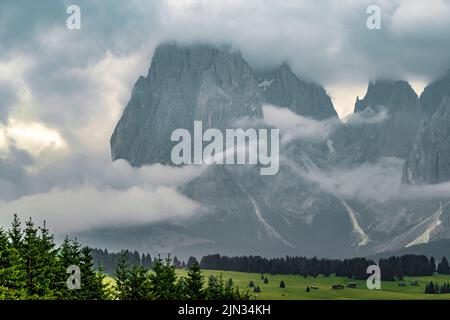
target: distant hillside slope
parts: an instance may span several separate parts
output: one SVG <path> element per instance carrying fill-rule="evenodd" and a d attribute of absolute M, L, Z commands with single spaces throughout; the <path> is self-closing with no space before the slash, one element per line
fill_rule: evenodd
<path fill-rule="evenodd" d="M 435 241 L 429 243 L 421 244 L 416 245 L 401 249 L 397 251 L 389 251 L 385 252 L 375 255 L 368 257 L 371 259 L 376 261 L 381 258 L 386 258 L 392 256 L 399 256 L 407 254 L 423 254 L 429 257 L 433 256 L 439 262 L 444 255 L 448 260 L 450 257 L 450 239 L 445 239 L 441 240 Z"/>

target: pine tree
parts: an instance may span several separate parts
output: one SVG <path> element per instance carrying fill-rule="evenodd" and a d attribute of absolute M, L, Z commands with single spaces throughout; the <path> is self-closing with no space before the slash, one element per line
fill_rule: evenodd
<path fill-rule="evenodd" d="M 189 270 L 187 278 L 185 279 L 186 283 L 186 295 L 187 299 L 194 300 L 202 300 L 204 297 L 204 293 L 203 289 L 204 283 L 204 279 L 201 273 L 200 268 L 197 262 L 194 262 Z"/>
<path fill-rule="evenodd" d="M 6 270 L 10 267 L 10 248 L 7 236 L 2 228 L 0 228 L 0 286 L 8 286 L 9 276 Z"/>
<path fill-rule="evenodd" d="M 285 284 L 283 280 L 280 282 L 279 288 L 280 287 L 281 288 L 285 288 Z"/>
<path fill-rule="evenodd" d="M 450 283 L 444 283 L 442 287 L 441 288 L 441 293 L 446 294 L 450 293 Z"/>
<path fill-rule="evenodd" d="M 224 290 L 223 286 L 222 275 L 217 276 L 211 275 L 210 274 L 205 292 L 206 299 L 209 300 L 222 300 L 224 295 Z"/>
<path fill-rule="evenodd" d="M 427 283 L 425 286 L 425 291 L 424 292 L 425 294 L 429 294 L 430 292 L 429 284 Z"/>
<path fill-rule="evenodd" d="M 27 275 L 25 271 L 25 260 L 22 249 L 23 245 L 23 232 L 20 221 L 16 213 L 14 214 L 11 228 L 7 233 L 9 240 L 9 249 L 7 254 L 5 251 L 5 258 L 7 255 L 9 262 L 9 267 L 4 272 L 5 277 L 4 280 L 7 281 L 9 290 L 5 298 L 17 299 L 28 298 L 27 283 Z"/>
<path fill-rule="evenodd" d="M 58 276 L 59 266 L 57 258 L 58 251 L 54 242 L 54 236 L 50 232 L 46 225 L 46 223 L 44 220 L 43 226 L 38 228 L 40 232 L 38 239 L 39 254 L 40 256 L 38 260 L 39 262 L 40 273 L 39 271 L 40 278 L 36 280 L 39 281 L 41 286 L 41 290 L 45 290 L 45 294 L 51 296 L 57 296 L 57 294 L 60 289 L 58 285 Z"/>
<path fill-rule="evenodd" d="M 426 285 L 425 293 L 429 294 L 433 294 L 436 293 L 435 288 L 435 287 L 432 281 Z"/>
<path fill-rule="evenodd" d="M 441 261 L 438 266 L 437 271 L 438 273 L 443 274 L 450 274 L 450 269 L 448 261 L 446 257 L 443 257 Z"/>
<path fill-rule="evenodd" d="M 8 233 L 9 237 L 10 238 L 12 247 L 18 250 L 20 250 L 22 246 L 22 244 L 23 232 L 21 227 L 21 223 L 16 213 L 14 215 L 12 223 L 11 228 Z"/>
<path fill-rule="evenodd" d="M 174 267 L 178 269 L 181 268 L 181 263 L 176 256 L 175 256 L 173 260 L 173 263 Z"/>
<path fill-rule="evenodd" d="M 431 257 L 430 260 L 430 270 L 433 275 L 436 271 L 436 265 L 434 257 Z"/>
<path fill-rule="evenodd" d="M 176 299 L 179 292 L 177 285 L 177 278 L 174 267 L 171 262 L 170 255 L 164 261 L 158 257 L 153 266 L 152 271 L 149 275 L 150 285 L 152 297 L 157 300 L 172 300 Z"/>
<path fill-rule="evenodd" d="M 69 290 L 67 287 L 67 282 L 68 276 L 70 276 L 67 272 L 67 268 L 70 266 L 80 266 L 80 253 L 81 255 L 80 245 L 74 240 L 69 239 L 68 236 L 66 236 L 57 253 L 59 263 L 57 275 L 57 282 L 56 284 L 59 289 L 58 292 L 58 299 L 68 299 L 68 300 L 80 298 L 80 294 L 79 290 Z"/>
<path fill-rule="evenodd" d="M 0 229 L 0 288 L 2 288 L 0 295 L 0 299 L 21 299 L 26 298 L 25 283 L 25 274 L 23 271 L 23 262 L 17 249 L 12 247 L 12 246 L 8 240 L 8 233 L 4 232 L 3 229 Z"/>
<path fill-rule="evenodd" d="M 268 284 L 268 282 L 269 282 L 267 277 L 265 277 L 264 280 L 264 284 Z"/>
<path fill-rule="evenodd" d="M 188 262 L 186 264 L 186 268 L 190 269 L 194 263 L 197 263 L 198 265 L 197 259 L 195 257 L 191 256 L 190 258 L 189 256 Z"/>
<path fill-rule="evenodd" d="M 254 283 L 251 279 L 248 285 L 249 288 L 251 288 L 255 287 Z"/>
<path fill-rule="evenodd" d="M 115 298 L 121 300 L 127 300 L 129 296 L 129 285 L 128 276 L 129 272 L 128 267 L 124 253 L 122 253 L 118 264 L 116 268 L 115 275 L 114 280 L 115 278 Z"/>
<path fill-rule="evenodd" d="M 240 293 L 238 287 L 234 288 L 233 280 L 232 279 L 228 279 L 224 288 L 223 293 L 223 299 L 226 300 L 239 300 Z"/>
<path fill-rule="evenodd" d="M 39 241 L 37 233 L 37 230 L 34 226 L 34 224 L 30 218 L 26 223 L 23 242 L 22 250 L 25 261 L 26 284 L 26 288 L 27 292 L 30 296 L 34 297 L 44 296 L 46 292 L 45 283 L 42 282 L 44 276 L 42 273 L 42 264 L 40 254 Z"/>
<path fill-rule="evenodd" d="M 83 247 L 81 251 L 80 265 L 81 277 L 81 288 L 80 295 L 83 300 L 100 300 L 105 298 L 105 285 L 103 284 L 104 276 L 102 272 L 96 272 L 93 268 L 93 259 L 90 247 Z"/>
<path fill-rule="evenodd" d="M 128 275 L 128 286 L 129 288 L 128 293 L 127 300 L 147 300 L 151 298 L 150 288 L 149 281 L 147 275 L 147 271 L 143 267 L 139 266 L 133 266 Z"/>

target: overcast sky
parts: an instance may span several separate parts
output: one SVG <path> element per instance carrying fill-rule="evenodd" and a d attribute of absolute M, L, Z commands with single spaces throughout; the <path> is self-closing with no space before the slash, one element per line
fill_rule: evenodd
<path fill-rule="evenodd" d="M 160 166 L 136 170 L 124 163 L 114 164 L 110 161 L 109 138 L 138 77 L 147 73 L 155 46 L 166 39 L 186 42 L 205 41 L 217 44 L 227 43 L 239 48 L 251 65 L 269 67 L 287 61 L 299 76 L 323 85 L 331 96 L 340 116 L 344 116 L 353 110 L 356 95 L 363 96 L 369 80 L 379 77 L 409 80 L 419 95 L 425 84 L 444 73 L 450 66 L 450 0 L 365 1 L 329 0 L 316 1 L 286 0 L 170 0 L 150 1 L 146 0 L 60 1 L 1 0 L 0 6 L 0 224 L 10 219 L 9 214 L 16 210 L 26 217 L 36 211 L 59 212 L 66 205 L 81 204 L 80 209 L 86 211 L 88 207 L 104 210 L 104 203 L 114 199 L 137 202 L 133 217 L 140 223 L 171 217 L 171 213 L 185 217 L 202 207 L 176 192 L 176 187 L 198 174 L 199 168 L 175 169 Z M 81 30 L 66 29 L 67 8 L 72 3 L 81 8 Z M 381 8 L 381 30 L 368 30 L 366 8 L 373 3 Z M 127 208 L 118 204 L 109 207 L 111 220 L 120 221 Z M 70 229 L 62 226 L 75 209 L 55 222 L 63 231 Z M 90 221 L 88 211 L 85 220 L 97 227 L 100 220 Z"/>

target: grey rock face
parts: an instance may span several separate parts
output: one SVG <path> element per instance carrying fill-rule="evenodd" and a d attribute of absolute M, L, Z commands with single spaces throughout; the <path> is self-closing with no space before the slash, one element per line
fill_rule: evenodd
<path fill-rule="evenodd" d="M 404 167 L 403 172 L 402 180 L 407 183 L 437 183 L 450 181 L 450 98 L 445 98 L 441 103 L 437 110 L 432 117 L 430 121 L 424 121 L 421 126 L 420 130 L 411 153 Z"/>
<path fill-rule="evenodd" d="M 337 155 L 338 162 L 342 161 L 349 165 L 375 161 L 381 157 L 395 157 L 407 160 L 420 123 L 423 117 L 418 98 L 416 94 L 407 82 L 399 81 L 379 80 L 369 84 L 365 97 L 361 100 L 357 99 L 355 106 L 355 115 L 379 113 L 386 109 L 386 119 L 369 123 L 353 124 L 345 125 L 337 131 L 332 138 Z"/>
<path fill-rule="evenodd" d="M 159 45 L 155 52 L 149 72 L 147 77 L 140 77 L 133 90 L 132 95 L 111 138 L 112 160 L 125 159 L 134 166 L 156 163 L 170 164 L 170 153 L 174 144 L 170 140 L 171 133 L 178 128 L 186 128 L 192 132 L 194 120 L 202 120 L 204 128 L 212 127 L 222 129 L 230 127 L 233 121 L 242 117 L 262 117 L 261 104 L 265 102 L 289 108 L 298 114 L 321 119 L 336 115 L 331 100 L 323 88 L 300 80 L 286 64 L 272 72 L 264 74 L 272 79 L 265 83 L 257 77 L 239 52 L 234 52 L 227 48 L 215 48 L 205 45 L 181 46 L 174 43 Z"/>
<path fill-rule="evenodd" d="M 174 144 L 169 140 L 174 129 L 183 128 L 193 131 L 194 120 L 202 120 L 204 127 L 224 128 L 230 125 L 231 121 L 244 116 L 261 116 L 260 91 L 252 71 L 239 52 L 233 52 L 226 48 L 218 49 L 202 45 L 186 47 L 171 43 L 157 47 L 147 78 L 141 77 L 136 83 L 130 100 L 111 138 L 112 160 L 125 159 L 135 166 L 140 166 L 144 164 L 161 163 L 166 164 L 170 163 L 170 153 Z"/>
<path fill-rule="evenodd" d="M 422 108 L 429 118 L 421 124 L 420 130 L 416 138 L 411 152 L 403 169 L 402 182 L 413 184 L 428 183 L 437 183 L 450 181 L 450 164 L 449 160 L 450 140 L 449 136 L 450 124 L 450 104 L 449 100 L 450 94 L 450 69 L 445 76 L 433 82 L 426 87 L 421 95 L 420 100 Z"/>
<path fill-rule="evenodd" d="M 266 72 L 261 72 L 257 75 L 260 82 L 265 102 L 278 106 L 290 109 L 297 114 L 304 116 L 322 120 L 331 117 L 338 117 L 330 98 L 322 87 L 313 83 L 308 83 L 299 79 L 291 70 L 288 65 L 285 63 L 277 69 Z"/>
<path fill-rule="evenodd" d="M 448 70 L 445 76 L 441 77 L 441 78 L 434 81 L 427 86 L 426 87 L 420 97 L 420 102 L 423 109 L 430 119 L 437 110 L 440 105 L 442 104 L 442 100 L 446 97 L 450 96 L 450 70 Z"/>

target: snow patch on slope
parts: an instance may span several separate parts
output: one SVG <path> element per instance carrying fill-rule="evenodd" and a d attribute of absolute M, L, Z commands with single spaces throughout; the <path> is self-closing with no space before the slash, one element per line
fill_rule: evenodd
<path fill-rule="evenodd" d="M 261 211 L 256 201 L 243 187 L 239 182 L 236 182 L 239 187 L 242 191 L 248 198 L 251 202 L 254 208 L 256 217 L 260 222 L 268 236 L 272 239 L 276 239 L 281 241 L 286 245 L 291 247 L 294 248 L 294 245 L 293 245 L 282 237 L 263 217 L 261 213 Z"/>
<path fill-rule="evenodd" d="M 265 79 L 265 80 L 259 83 L 258 86 L 264 91 L 269 87 L 270 87 L 272 83 L 275 80 L 273 79 L 269 80 Z"/>
<path fill-rule="evenodd" d="M 429 218 L 425 220 L 420 224 L 419 225 L 430 222 L 429 223 L 429 224 L 425 231 L 415 239 L 409 243 L 405 246 L 406 248 L 415 245 L 419 244 L 428 243 L 429 242 L 431 233 L 433 232 L 435 228 L 439 226 L 442 222 L 440 219 L 443 211 L 442 203 L 440 209 L 434 214 Z"/>
<path fill-rule="evenodd" d="M 348 213 L 352 223 L 354 233 L 358 236 L 359 240 L 358 246 L 364 246 L 368 244 L 370 240 L 369 236 L 368 236 L 360 226 L 357 220 L 356 214 L 353 210 L 344 200 L 340 199 L 341 202 L 345 208 Z"/>

